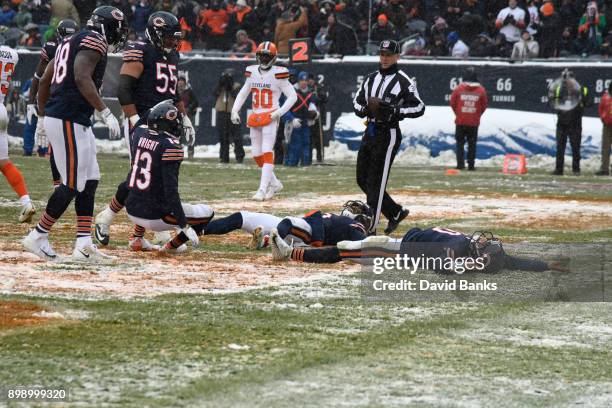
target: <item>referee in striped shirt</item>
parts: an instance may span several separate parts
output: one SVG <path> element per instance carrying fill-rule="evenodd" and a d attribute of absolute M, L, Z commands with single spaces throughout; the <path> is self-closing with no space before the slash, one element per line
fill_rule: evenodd
<path fill-rule="evenodd" d="M 367 196 L 367 203 L 374 212 L 374 217 L 369 232 L 374 235 L 382 213 L 389 220 L 384 234 L 391 234 L 403 219 L 407 217 L 409 211 L 394 201 L 386 191 L 386 187 L 392 163 L 401 143 L 400 121 L 406 118 L 417 118 L 424 114 L 425 106 L 420 98 L 414 81 L 397 66 L 400 49 L 399 44 L 393 40 L 385 40 L 380 43 L 380 62 L 378 70 L 368 75 L 363 82 L 353 101 L 355 113 L 360 117 L 367 118 L 367 127 L 358 153 L 356 175 L 358 184 Z"/>

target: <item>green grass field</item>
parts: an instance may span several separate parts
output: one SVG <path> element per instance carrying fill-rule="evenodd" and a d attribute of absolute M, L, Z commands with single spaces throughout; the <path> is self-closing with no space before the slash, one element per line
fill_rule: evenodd
<path fill-rule="evenodd" d="M 249 237 L 241 232 L 202 239 L 201 246 L 180 258 L 129 253 L 125 248 L 131 228 L 124 213 L 113 227 L 113 243 L 103 251 L 121 258 L 113 265 L 44 264 L 21 252 L 19 241 L 29 228 L 16 223 L 18 207 L 6 182 L 0 184 L 0 390 L 16 387 L 68 388 L 67 406 L 240 407 L 336 406 L 501 407 L 612 406 L 612 305 L 604 302 L 495 301 L 454 301 L 368 300 L 362 296 L 359 267 L 348 264 L 326 266 L 271 262 L 269 251 L 249 252 L 245 247 Z M 394 235 L 400 236 L 412 226 L 443 226 L 469 233 L 480 228 L 496 232 L 515 250 L 526 256 L 547 259 L 562 248 L 588 248 L 602 254 L 604 270 L 610 266 L 612 243 L 612 179 L 590 176 L 553 178 L 540 169 L 523 176 L 506 176 L 492 168 L 446 177 L 443 168 L 393 167 L 389 189 L 412 213 Z M 181 190 L 183 201 L 211 203 L 218 217 L 243 209 L 293 216 L 315 208 L 337 212 L 348 198 L 363 198 L 354 181 L 354 168 L 350 162 L 299 169 L 278 168 L 277 174 L 286 187 L 277 199 L 260 205 L 249 200 L 260 178 L 254 164 L 222 166 L 211 160 L 198 160 L 182 165 Z M 23 158 L 13 151 L 14 160 L 24 174 L 40 213 L 51 190 L 47 161 L 37 158 Z M 127 172 L 127 158 L 100 155 L 102 175 L 95 210 L 101 210 Z M 74 211 L 67 212 L 50 235 L 56 251 L 69 254 L 75 237 Z M 499 279 L 508 286 L 525 287 L 547 281 L 548 276 L 501 273 Z M 0 395 L 0 406 L 18 406 Z"/>

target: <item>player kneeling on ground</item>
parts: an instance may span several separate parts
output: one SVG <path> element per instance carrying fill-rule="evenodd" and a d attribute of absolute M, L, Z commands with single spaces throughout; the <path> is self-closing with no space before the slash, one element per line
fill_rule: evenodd
<path fill-rule="evenodd" d="M 164 231 L 180 228 L 179 233 L 162 247 L 162 251 L 173 252 L 181 251 L 186 247 L 182 246 L 189 241 L 196 247 L 199 243 L 199 236 L 215 214 L 209 206 L 202 204 L 194 205 L 182 204 L 178 190 L 179 167 L 183 159 L 183 149 L 179 141 L 184 130 L 180 113 L 170 99 L 159 103 L 152 108 L 147 119 L 147 126 L 141 126 L 134 130 L 132 142 L 132 169 L 127 181 L 130 191 L 126 201 L 126 210 L 131 221 L 135 223 L 134 233 L 128 246 L 134 251 L 159 249 L 144 238 L 145 230 Z"/>
<path fill-rule="evenodd" d="M 308 263 L 335 263 L 345 260 L 362 261 L 366 259 L 382 257 L 394 257 L 398 254 L 406 254 L 412 258 L 423 258 L 442 261 L 432 263 L 436 265 L 445 265 L 446 258 L 483 258 L 484 269 L 476 268 L 472 270 L 465 268 L 466 272 L 473 271 L 493 273 L 503 269 L 510 270 L 540 271 L 553 270 L 568 272 L 566 268 L 557 262 L 548 263 L 536 260 L 523 259 L 506 254 L 503 248 L 501 240 L 488 232 L 477 232 L 469 236 L 457 231 L 439 227 L 426 229 L 414 228 L 408 231 L 402 239 L 394 239 L 387 236 L 372 236 L 360 241 L 343 241 L 332 247 L 307 249 L 295 248 L 288 244 L 279 236 L 278 231 L 273 230 L 270 238 L 271 242 L 273 260 L 286 260 L 290 259 Z M 435 272 L 451 273 L 455 270 L 435 268 Z"/>

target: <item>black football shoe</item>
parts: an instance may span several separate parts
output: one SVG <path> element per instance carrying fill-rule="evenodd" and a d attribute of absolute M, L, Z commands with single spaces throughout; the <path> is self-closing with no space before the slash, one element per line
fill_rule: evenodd
<path fill-rule="evenodd" d="M 402 208 L 398 214 L 390 219 L 389 220 L 387 227 L 384 231 L 385 235 L 389 235 L 390 234 L 394 231 L 396 230 L 402 220 L 403 221 L 409 214 L 409 210 L 405 209 Z"/>

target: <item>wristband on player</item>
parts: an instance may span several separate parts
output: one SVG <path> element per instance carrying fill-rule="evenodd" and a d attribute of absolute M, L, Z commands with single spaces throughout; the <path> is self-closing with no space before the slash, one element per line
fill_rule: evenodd
<path fill-rule="evenodd" d="M 130 126 L 133 127 L 137 124 L 140 119 L 139 115 L 137 114 L 135 114 L 131 116 L 130 115 L 129 120 Z"/>

